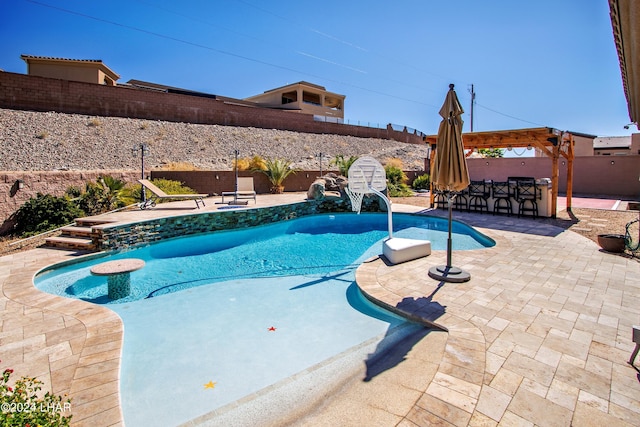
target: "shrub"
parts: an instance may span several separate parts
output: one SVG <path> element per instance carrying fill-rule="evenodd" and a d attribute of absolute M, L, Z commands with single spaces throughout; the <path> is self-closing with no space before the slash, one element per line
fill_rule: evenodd
<path fill-rule="evenodd" d="M 189 162 L 179 161 L 181 162 L 170 162 L 159 168 L 160 170 L 177 171 L 196 171 L 201 169 Z"/>
<path fill-rule="evenodd" d="M 338 155 L 328 164 L 331 166 L 335 166 L 338 168 L 340 175 L 347 177 L 348 171 L 351 166 L 358 158 L 357 156 L 351 156 L 347 159 L 345 159 L 344 155 Z"/>
<path fill-rule="evenodd" d="M 257 155 L 256 155 L 249 160 L 249 165 L 248 169 L 255 171 L 261 171 L 266 170 L 267 166 L 266 162 L 261 156 Z"/>
<path fill-rule="evenodd" d="M 16 234 L 26 237 L 47 231 L 72 223 L 76 218 L 84 216 L 82 210 L 71 200 L 65 197 L 59 197 L 38 193 L 35 198 L 32 197 L 19 208 L 15 215 L 16 225 L 13 231 Z"/>
<path fill-rule="evenodd" d="M 385 168 L 386 175 L 388 183 L 387 182 L 388 192 L 390 197 L 404 197 L 411 196 L 414 194 L 406 183 L 408 178 L 404 173 L 399 167 L 387 165 Z"/>
<path fill-rule="evenodd" d="M 97 179 L 96 182 L 90 182 L 86 184 L 85 189 L 77 198 L 79 208 L 87 215 L 95 215 L 111 211 L 119 208 L 125 206 L 124 201 L 120 198 L 121 192 L 125 185 L 123 181 L 114 178 L 110 176 L 105 176 Z M 73 196 L 76 194 L 73 193 L 68 196 Z"/>
<path fill-rule="evenodd" d="M 243 158 L 241 158 L 237 160 L 237 165 L 235 159 L 233 162 L 233 167 L 235 171 L 236 167 L 238 171 L 245 171 L 249 169 L 250 167 L 250 163 L 249 159 Z"/>
<path fill-rule="evenodd" d="M 418 177 L 414 180 L 412 184 L 412 188 L 415 190 L 428 190 L 429 188 L 430 182 L 430 178 L 429 174 L 423 174 Z"/>
<path fill-rule="evenodd" d="M 43 383 L 35 378 L 23 377 L 17 380 L 13 387 L 9 386 L 12 369 L 5 369 L 0 379 L 0 403 L 2 407 L 0 412 L 3 417 L 1 421 L 1 426 L 50 426 L 54 427 L 69 426 L 72 415 L 63 416 L 64 412 L 71 411 L 71 399 L 64 399 L 47 391 L 43 397 L 38 397 L 38 393 L 42 388 Z"/>

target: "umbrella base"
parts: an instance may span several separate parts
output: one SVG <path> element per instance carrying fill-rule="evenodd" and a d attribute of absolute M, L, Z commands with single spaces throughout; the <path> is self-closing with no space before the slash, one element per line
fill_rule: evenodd
<path fill-rule="evenodd" d="M 430 277 L 436 280 L 447 282 L 456 283 L 460 283 L 465 282 L 470 280 L 470 274 L 456 267 L 443 265 L 439 265 L 430 268 L 428 273 Z"/>

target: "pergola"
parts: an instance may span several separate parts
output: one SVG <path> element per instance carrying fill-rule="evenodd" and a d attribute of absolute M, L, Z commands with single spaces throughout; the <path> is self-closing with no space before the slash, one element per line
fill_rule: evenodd
<path fill-rule="evenodd" d="M 512 148 L 536 148 L 552 159 L 552 210 L 554 218 L 557 210 L 557 202 L 559 183 L 559 161 L 560 155 L 567 160 L 567 186 L 566 197 L 567 211 L 571 211 L 571 204 L 573 180 L 574 139 L 571 133 L 548 127 L 537 128 L 463 133 L 462 140 L 468 157 L 475 150 L 483 149 Z M 437 135 L 425 136 L 425 141 L 431 146 L 430 167 L 433 171 L 435 159 L 435 153 L 437 149 Z M 431 192 L 431 204 L 433 207 L 435 194 L 432 185 Z"/>

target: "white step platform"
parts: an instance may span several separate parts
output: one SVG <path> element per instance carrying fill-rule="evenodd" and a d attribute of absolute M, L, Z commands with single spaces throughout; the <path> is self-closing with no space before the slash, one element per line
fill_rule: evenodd
<path fill-rule="evenodd" d="M 422 240 L 399 238 L 392 237 L 383 242 L 383 254 L 391 264 L 397 264 L 423 257 L 427 256 L 431 254 L 431 243 L 427 240 Z"/>

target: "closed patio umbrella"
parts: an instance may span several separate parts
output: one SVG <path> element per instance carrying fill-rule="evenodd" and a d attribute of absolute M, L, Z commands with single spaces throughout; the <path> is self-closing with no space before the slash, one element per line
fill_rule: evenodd
<path fill-rule="evenodd" d="M 448 206 L 448 230 L 447 253 L 447 264 L 433 267 L 429 269 L 429 276 L 437 280 L 448 282 L 464 282 L 470 280 L 470 274 L 458 268 L 451 265 L 452 239 L 452 202 L 457 192 L 466 188 L 470 183 L 462 138 L 462 129 L 463 121 L 461 116 L 464 112 L 454 90 L 454 85 L 450 84 L 444 103 L 439 113 L 442 117 L 437 136 L 436 153 L 432 181 L 435 189 L 446 194 Z"/>

